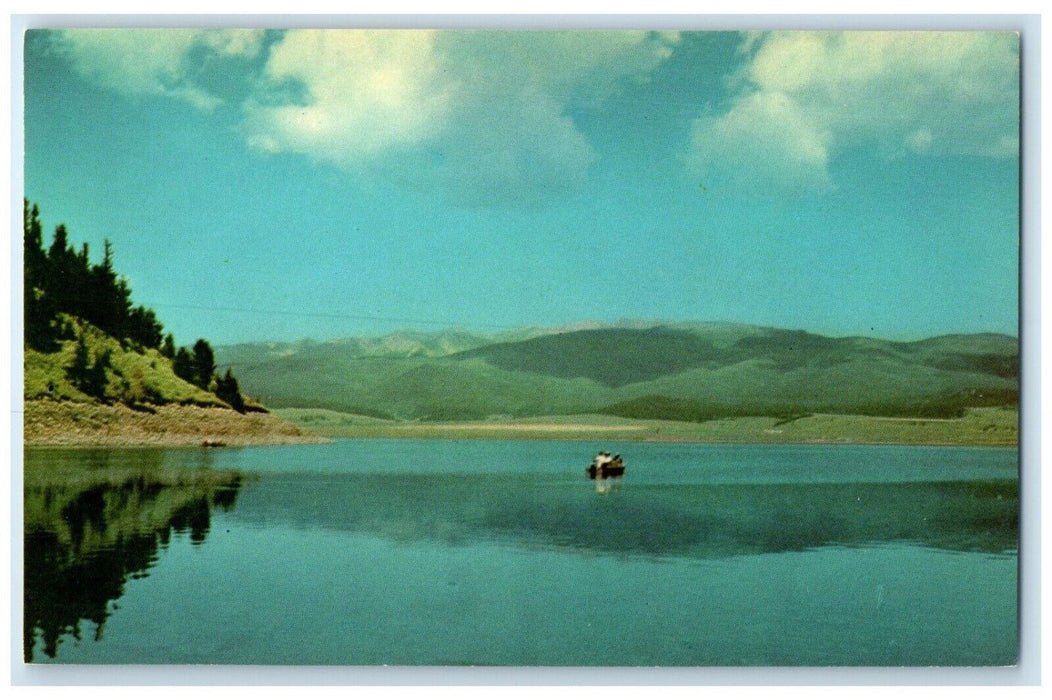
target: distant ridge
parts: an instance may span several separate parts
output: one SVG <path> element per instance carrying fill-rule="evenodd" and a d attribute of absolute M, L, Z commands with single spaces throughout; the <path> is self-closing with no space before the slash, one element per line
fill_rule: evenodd
<path fill-rule="evenodd" d="M 785 416 L 821 412 L 898 416 L 956 416 L 968 407 L 1018 404 L 1019 344 L 1016 338 L 995 333 L 946 335 L 910 342 L 863 337 L 831 337 L 801 331 L 719 322 L 666 322 L 628 321 L 617 324 L 586 322 L 558 328 L 525 328 L 484 335 L 457 329 L 436 332 L 402 331 L 377 337 L 316 342 L 244 344 L 217 348 L 217 364 L 234 367 L 245 389 L 273 407 L 317 407 L 406 420 L 482 419 L 494 416 L 534 416 L 597 412 L 629 417 L 704 420 L 722 416 L 753 415 Z"/>

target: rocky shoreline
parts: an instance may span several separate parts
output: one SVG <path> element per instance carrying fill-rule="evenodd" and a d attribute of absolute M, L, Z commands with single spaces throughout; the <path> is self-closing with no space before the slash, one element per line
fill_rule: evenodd
<path fill-rule="evenodd" d="M 317 443 L 329 441 L 268 413 L 255 412 L 243 414 L 224 408 L 172 404 L 143 406 L 134 409 L 122 404 L 95 404 L 69 401 L 31 400 L 24 403 L 24 446 L 29 447 L 178 447 L 203 446 L 210 447 Z"/>

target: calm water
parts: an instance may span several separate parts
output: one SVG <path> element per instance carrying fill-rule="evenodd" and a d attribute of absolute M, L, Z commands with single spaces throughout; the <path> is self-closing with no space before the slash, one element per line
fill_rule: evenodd
<path fill-rule="evenodd" d="M 666 445 L 557 442 L 360 440 L 327 445 L 213 450 L 29 450 L 26 455 L 26 656 L 35 662 L 98 663 L 644 665 L 1005 665 L 1017 659 L 1018 452 L 1004 449 L 903 447 Z M 600 446 L 625 454 L 628 471 L 616 484 L 590 482 L 583 469 Z M 203 467 L 244 473 L 234 480 L 157 477 Z M 105 484 L 32 477 L 70 468 L 108 476 Z"/>

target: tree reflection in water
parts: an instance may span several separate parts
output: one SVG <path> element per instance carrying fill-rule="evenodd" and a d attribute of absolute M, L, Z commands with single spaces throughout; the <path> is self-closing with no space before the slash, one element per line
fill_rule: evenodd
<path fill-rule="evenodd" d="M 212 508 L 230 510 L 234 506 L 241 483 L 240 474 L 201 469 L 167 470 L 158 463 L 139 463 L 139 467 L 111 463 L 95 454 L 89 467 L 74 473 L 62 470 L 61 455 L 56 452 L 57 467 L 51 470 L 38 463 L 27 463 L 24 542 L 24 659 L 31 663 L 40 640 L 44 655 L 54 659 L 65 635 L 80 641 L 84 622 L 94 626 L 92 638 L 101 640 L 108 615 L 117 607 L 111 604 L 122 596 L 127 579 L 145 577 L 174 534 L 187 533 L 194 546 L 203 543 L 209 531 Z"/>

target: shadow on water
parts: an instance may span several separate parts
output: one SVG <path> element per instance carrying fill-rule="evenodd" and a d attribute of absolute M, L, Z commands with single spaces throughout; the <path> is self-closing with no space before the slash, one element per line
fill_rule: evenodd
<path fill-rule="evenodd" d="M 211 513 L 214 508 L 233 509 L 243 479 L 238 473 L 208 470 L 198 461 L 190 468 L 178 469 L 164 463 L 164 453 L 157 451 L 116 452 L 103 450 L 71 454 L 59 450 L 27 457 L 24 499 L 24 658 L 31 663 L 39 640 L 44 655 L 54 659 L 63 638 L 81 639 L 84 622 L 94 626 L 92 637 L 100 640 L 113 602 L 122 596 L 127 580 L 144 577 L 175 534 L 187 534 L 192 544 L 203 544 L 210 529 Z"/>
<path fill-rule="evenodd" d="M 951 482 L 795 484 L 634 484 L 612 479 L 597 490 L 595 482 L 551 483 L 485 475 L 435 475 L 430 477 L 367 474 L 296 480 L 295 487 L 280 478 L 256 481 L 234 516 L 240 520 L 361 532 L 401 540 L 431 539 L 457 545 L 485 541 L 527 546 L 550 546 L 593 553 L 710 558 L 804 550 L 826 546 L 859 546 L 890 542 L 906 542 L 934 548 L 1002 554 L 1018 548 L 1018 482 L 1011 480 Z"/>

